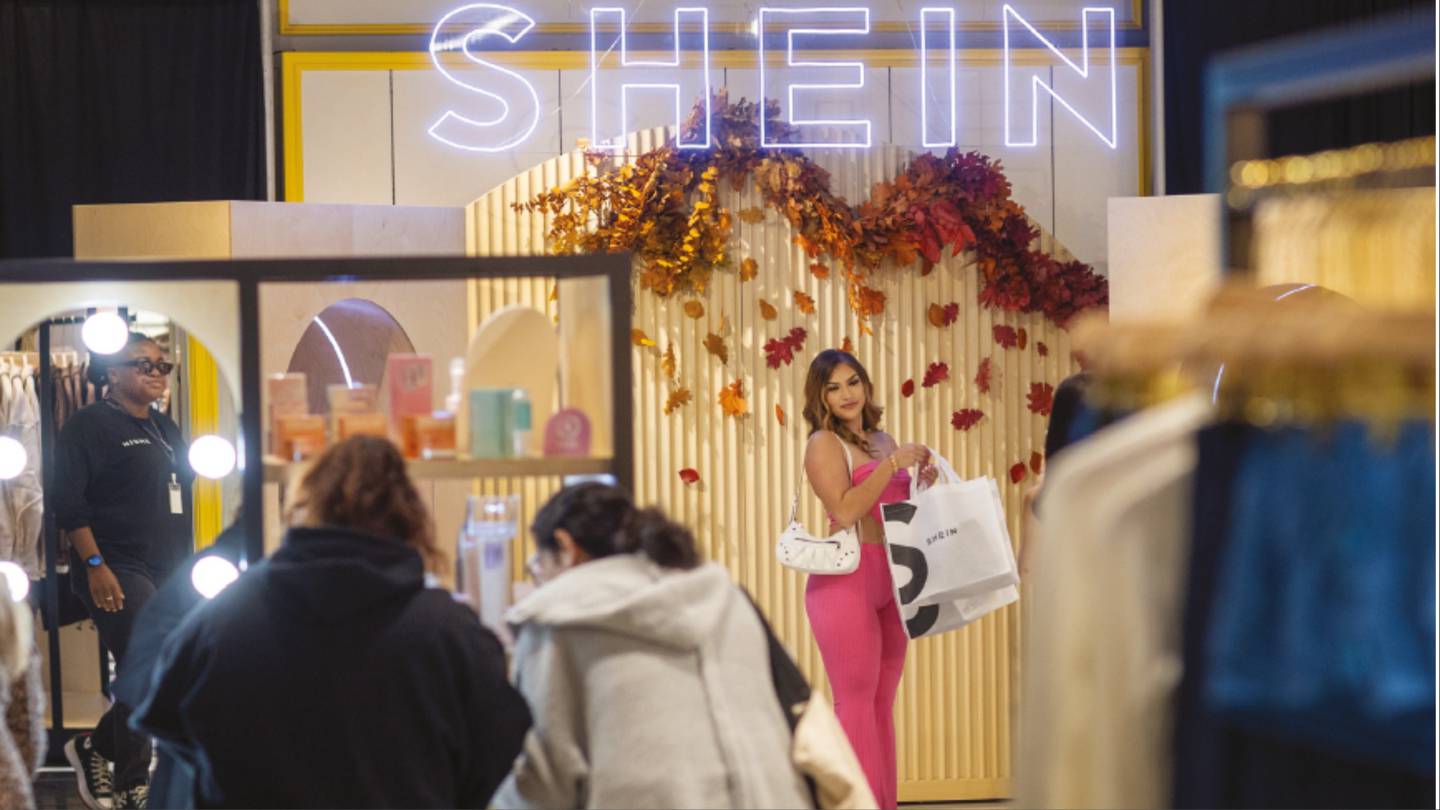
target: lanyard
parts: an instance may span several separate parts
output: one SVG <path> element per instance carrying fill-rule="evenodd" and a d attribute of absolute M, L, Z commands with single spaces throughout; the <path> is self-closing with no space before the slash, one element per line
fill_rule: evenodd
<path fill-rule="evenodd" d="M 163 431 L 155 425 L 153 414 L 143 421 L 134 417 L 111 399 L 107 397 L 104 401 L 106 404 L 136 421 L 148 436 L 158 442 L 170 459 L 173 467 L 176 460 L 174 449 L 163 437 Z"/>

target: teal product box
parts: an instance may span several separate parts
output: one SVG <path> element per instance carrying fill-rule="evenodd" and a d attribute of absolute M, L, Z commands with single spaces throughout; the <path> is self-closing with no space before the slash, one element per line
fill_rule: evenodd
<path fill-rule="evenodd" d="M 469 391 L 470 453 L 473 458 L 505 458 L 512 454 L 511 404 L 512 388 L 482 388 Z"/>

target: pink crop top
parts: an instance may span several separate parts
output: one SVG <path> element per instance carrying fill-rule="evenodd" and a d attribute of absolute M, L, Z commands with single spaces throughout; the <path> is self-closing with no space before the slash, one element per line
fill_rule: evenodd
<path fill-rule="evenodd" d="M 886 504 L 904 501 L 910 497 L 910 474 L 908 469 L 900 469 L 889 481 L 879 497 L 868 513 L 878 523 L 883 524 L 884 520 L 881 507 Z M 851 469 L 852 486 L 858 486 L 868 478 L 883 463 L 887 463 L 885 459 L 871 460 L 854 469 L 848 445 L 837 436 L 846 457 L 847 469 Z M 836 524 L 832 516 L 829 522 Z"/>

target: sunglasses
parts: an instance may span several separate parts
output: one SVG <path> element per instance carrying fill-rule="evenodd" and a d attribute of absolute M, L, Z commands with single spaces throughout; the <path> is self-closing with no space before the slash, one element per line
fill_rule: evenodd
<path fill-rule="evenodd" d="M 169 375 L 175 367 L 173 363 L 166 361 L 155 362 L 148 359 L 140 359 L 115 364 L 119 366 L 136 368 L 141 375 L 149 376 L 158 371 L 163 376 Z"/>

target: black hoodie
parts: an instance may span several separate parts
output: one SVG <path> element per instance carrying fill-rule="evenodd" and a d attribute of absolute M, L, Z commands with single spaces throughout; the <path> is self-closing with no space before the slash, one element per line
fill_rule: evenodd
<path fill-rule="evenodd" d="M 336 529 L 291 529 L 282 548 L 192 614 L 169 640 L 156 667 L 152 692 L 135 713 L 135 725 L 176 747 L 196 768 L 196 807 L 484 807 L 512 764 L 530 724 L 528 709 L 506 678 L 504 653 L 495 637 L 445 591 L 425 587 L 420 555 L 401 543 Z"/>

